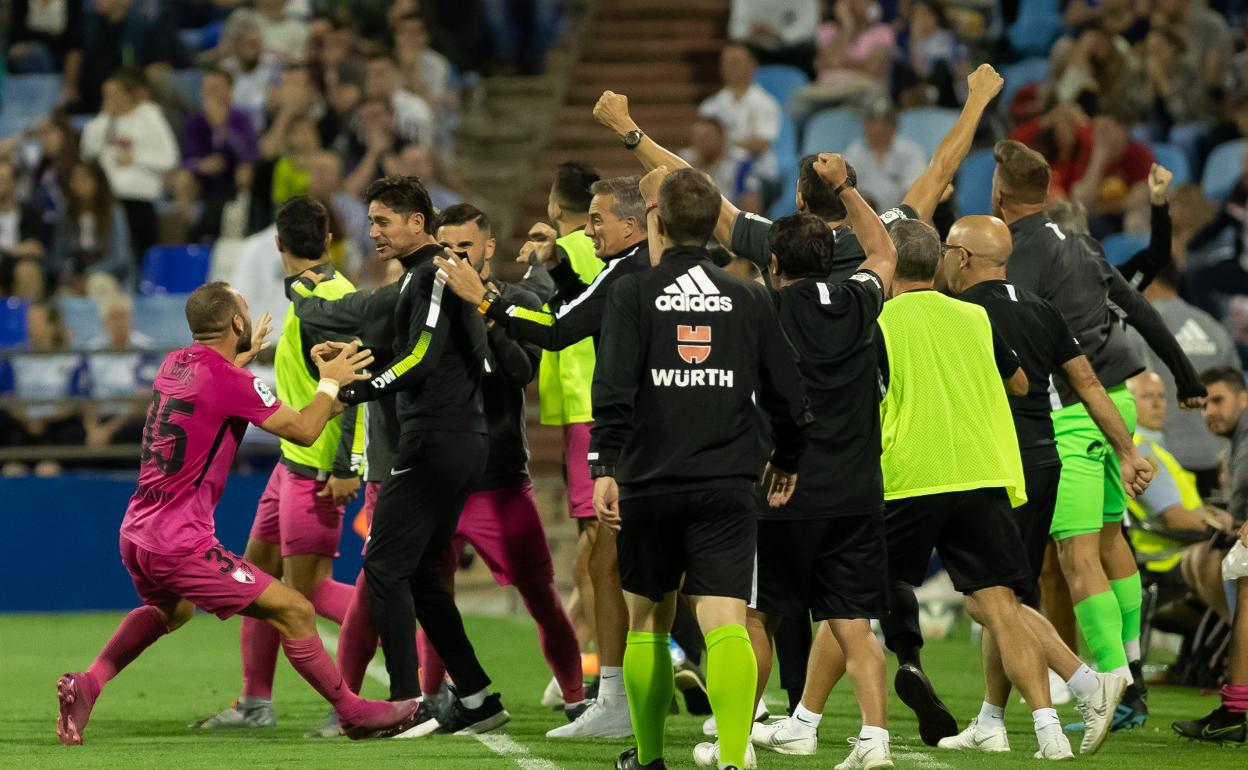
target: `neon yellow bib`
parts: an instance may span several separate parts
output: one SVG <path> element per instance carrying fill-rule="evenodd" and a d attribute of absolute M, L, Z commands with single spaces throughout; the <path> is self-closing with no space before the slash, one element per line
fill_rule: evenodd
<path fill-rule="evenodd" d="M 547 426 L 592 422 L 591 386 L 596 359 L 596 352 L 593 339 L 587 338 L 559 351 L 543 351 L 539 371 L 540 421 Z M 590 283 L 605 266 L 595 254 L 592 240 L 580 229 L 559 238 L 556 242 L 567 254 L 572 267 L 584 283 Z"/>

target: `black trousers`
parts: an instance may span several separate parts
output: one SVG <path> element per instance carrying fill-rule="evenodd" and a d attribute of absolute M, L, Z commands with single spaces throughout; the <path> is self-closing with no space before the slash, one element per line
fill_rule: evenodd
<path fill-rule="evenodd" d="M 781 618 L 775 634 L 775 653 L 779 669 L 779 678 L 781 686 L 789 696 L 789 713 L 791 714 L 800 700 L 805 685 L 807 665 L 813 639 L 812 626 L 808 617 L 794 617 L 790 616 Z"/>
<path fill-rule="evenodd" d="M 451 593 L 445 588 L 441 570 L 463 506 L 476 479 L 484 469 L 488 437 L 477 433 L 441 431 L 404 432 L 398 444 L 390 474 L 383 480 L 376 506 L 364 566 L 375 621 L 385 656 L 392 701 L 420 696 L 418 662 L 413 641 L 417 620 L 446 664 L 447 670 L 461 693 L 470 695 L 486 688 L 490 682 L 476 656 Z"/>

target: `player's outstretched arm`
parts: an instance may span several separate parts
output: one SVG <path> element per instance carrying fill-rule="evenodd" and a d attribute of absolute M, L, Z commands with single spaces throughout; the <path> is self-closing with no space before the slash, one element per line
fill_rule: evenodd
<path fill-rule="evenodd" d="M 266 431 L 302 446 L 309 446 L 318 438 L 326 424 L 339 407 L 337 398 L 340 387 L 366 379 L 370 376 L 363 370 L 374 361 L 370 350 L 361 350 L 353 343 L 341 343 L 325 342 L 312 348 L 311 355 L 318 368 L 321 378 L 312 400 L 302 410 L 297 411 L 285 404 L 259 426 Z"/>
<path fill-rule="evenodd" d="M 1172 259 L 1172 222 L 1169 209 L 1169 187 L 1173 177 L 1172 172 L 1155 162 L 1151 167 L 1148 180 L 1151 215 L 1150 237 L 1148 245 L 1117 267 L 1119 271 L 1131 286 L 1142 292 Z"/>
<path fill-rule="evenodd" d="M 876 213 L 854 187 L 845 187 L 839 196 L 846 209 L 849 221 L 857 236 L 866 256 L 859 268 L 873 271 L 881 280 L 885 297 L 889 294 L 897 261 L 896 247 Z M 848 170 L 842 155 L 833 153 L 820 153 L 814 165 L 814 170 L 826 182 L 839 189 L 848 179 Z"/>
<path fill-rule="evenodd" d="M 1119 458 L 1123 485 L 1129 496 L 1134 497 L 1145 492 L 1153 474 L 1153 469 L 1150 463 L 1139 454 L 1131 435 L 1121 415 L 1109 397 L 1086 356 L 1080 355 L 1064 363 L 1061 369 L 1068 383 L 1084 404 L 1090 417 L 1105 436 Z"/>
<path fill-rule="evenodd" d="M 992 66 L 984 63 L 968 76 L 969 95 L 958 118 L 939 144 L 927 168 L 911 186 L 902 202 L 913 208 L 921 219 L 930 220 L 935 209 L 946 189 L 953 179 L 970 149 L 975 132 L 983 115 L 991 101 L 1002 89 L 1004 81 Z"/>

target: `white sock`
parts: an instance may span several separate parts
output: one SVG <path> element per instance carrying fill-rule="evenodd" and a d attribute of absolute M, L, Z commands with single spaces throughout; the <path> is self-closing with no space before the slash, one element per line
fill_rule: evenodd
<path fill-rule="evenodd" d="M 799 703 L 793 712 L 792 716 L 796 723 L 801 726 L 807 728 L 811 731 L 815 731 L 820 723 L 822 715 L 809 710 Z"/>
<path fill-rule="evenodd" d="M 600 666 L 599 700 L 606 700 L 617 697 L 626 698 L 625 686 L 622 675 L 623 671 L 623 666 Z"/>
<path fill-rule="evenodd" d="M 1094 695 L 1098 687 L 1099 682 L 1094 671 L 1085 664 L 1081 664 L 1077 670 L 1066 683 L 1078 700 L 1085 701 Z"/>
<path fill-rule="evenodd" d="M 860 729 L 859 740 L 864 741 L 878 739 L 886 743 L 889 741 L 889 733 L 887 729 L 879 727 L 866 725 L 862 725 Z"/>
<path fill-rule="evenodd" d="M 1033 723 L 1038 740 L 1042 745 L 1051 737 L 1062 733 L 1060 721 L 1056 710 L 1052 707 L 1033 710 Z"/>
<path fill-rule="evenodd" d="M 256 696 L 240 696 L 237 700 L 237 708 L 240 710 L 265 705 L 271 705 L 272 699 Z"/>
<path fill-rule="evenodd" d="M 460 700 L 464 707 L 468 709 L 476 709 L 481 707 L 484 703 L 484 701 L 488 694 L 488 689 L 483 689 L 475 693 L 462 697 Z"/>
<path fill-rule="evenodd" d="M 1138 662 L 1141 658 L 1140 640 L 1138 638 L 1134 640 L 1124 642 L 1125 651 L 1129 662 Z"/>
<path fill-rule="evenodd" d="M 979 726 L 995 728 L 1004 728 L 1004 706 L 996 706 L 985 701 L 981 703 L 981 708 L 977 718 Z"/>
<path fill-rule="evenodd" d="M 1112 673 L 1125 679 L 1130 684 L 1134 683 L 1133 676 L 1128 666 L 1123 666 L 1113 670 Z"/>

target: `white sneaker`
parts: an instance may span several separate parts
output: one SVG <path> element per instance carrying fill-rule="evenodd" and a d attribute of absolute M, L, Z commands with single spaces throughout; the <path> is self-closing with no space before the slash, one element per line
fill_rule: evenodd
<path fill-rule="evenodd" d="M 1033 755 L 1035 759 L 1056 760 L 1064 760 L 1073 759 L 1074 755 L 1069 742 L 1064 733 L 1057 732 L 1054 736 L 1042 743 L 1039 750 Z"/>
<path fill-rule="evenodd" d="M 693 751 L 693 758 L 696 764 L 701 767 L 718 767 L 720 748 L 718 742 L 704 742 L 696 745 Z M 758 766 L 756 753 L 752 745 L 747 744 L 744 770 L 755 770 Z"/>
<path fill-rule="evenodd" d="M 561 688 L 557 680 L 553 676 L 543 694 L 540 701 L 540 705 L 546 708 L 554 710 L 564 707 L 564 701 Z"/>
<path fill-rule="evenodd" d="M 817 732 L 802 724 L 790 716 L 768 724 L 754 723 L 751 734 L 751 742 L 758 747 L 789 755 L 810 756 L 816 754 L 817 744 Z"/>
<path fill-rule="evenodd" d="M 545 737 L 552 738 L 585 738 L 592 737 L 615 738 L 631 737 L 633 732 L 626 698 L 617 697 L 606 700 L 598 700 L 593 703 L 574 721 L 548 731 Z"/>
<path fill-rule="evenodd" d="M 1082 740 L 1080 754 L 1094 754 L 1101 746 L 1111 731 L 1115 711 L 1128 685 L 1125 679 L 1111 673 L 1097 673 L 1098 685 L 1094 694 L 1086 701 L 1079 701 L 1076 706 L 1084 724 L 1084 734 Z"/>
<path fill-rule="evenodd" d="M 716 737 L 718 734 L 717 722 L 713 715 L 703 722 L 702 729 L 704 735 L 710 737 Z M 757 703 L 754 719 L 755 723 L 764 722 L 771 717 L 762 699 Z"/>
<path fill-rule="evenodd" d="M 856 737 L 852 737 L 847 740 L 853 747 L 849 756 L 842 762 L 835 766 L 835 770 L 872 770 L 882 768 L 893 768 L 889 743 L 879 738 L 868 740 L 863 740 Z"/>
<path fill-rule="evenodd" d="M 967 728 L 957 735 L 941 739 L 938 743 L 938 748 L 957 750 L 969 750 L 989 752 L 1006 752 L 1010 751 L 1006 729 L 1002 727 L 981 727 L 976 717 L 970 723 Z"/>

